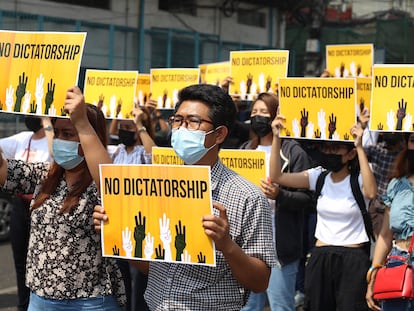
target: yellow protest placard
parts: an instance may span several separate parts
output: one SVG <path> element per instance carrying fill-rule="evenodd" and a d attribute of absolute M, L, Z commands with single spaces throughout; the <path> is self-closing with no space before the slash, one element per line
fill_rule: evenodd
<path fill-rule="evenodd" d="M 63 114 L 63 108 L 67 90 L 72 86 L 77 85 L 80 66 L 86 34 L 79 32 L 40 32 L 0 31 L 0 67 L 3 73 L 0 77 L 0 93 L 1 109 L 7 112 L 54 116 Z"/>
<path fill-rule="evenodd" d="M 102 203 L 109 220 L 102 227 L 102 247 L 104 256 L 117 257 L 140 260 L 155 260 L 182 263 L 215 266 L 215 246 L 213 241 L 206 235 L 202 226 L 201 219 L 204 215 L 213 214 L 210 181 L 210 167 L 206 166 L 139 165 L 100 165 Z"/>
<path fill-rule="evenodd" d="M 413 117 L 414 113 L 414 65 L 374 65 L 373 72 L 373 78 L 371 108 L 370 129 L 381 131 L 414 131 Z"/>
<path fill-rule="evenodd" d="M 222 62 L 206 64 L 204 79 L 204 83 L 214 85 L 220 86 L 221 83 L 225 78 L 230 76 L 230 62 L 228 61 L 226 62 Z"/>
<path fill-rule="evenodd" d="M 279 81 L 279 102 L 280 112 L 286 119 L 285 124 L 286 128 L 282 130 L 281 135 L 296 138 L 320 139 L 325 140 L 348 141 L 353 139 L 350 135 L 350 129 L 356 121 L 356 112 L 355 107 L 356 103 L 355 78 L 281 78 Z"/>
<path fill-rule="evenodd" d="M 85 74 L 84 93 L 86 102 L 92 103 L 96 105 L 103 105 L 100 107 L 106 118 L 132 118 L 131 112 L 134 107 L 134 99 L 135 91 L 138 75 L 138 71 L 126 71 L 104 70 L 95 70 L 87 69 Z"/>
<path fill-rule="evenodd" d="M 265 152 L 256 150 L 230 149 L 221 149 L 219 153 L 219 157 L 224 165 L 258 186 L 260 185 L 260 179 L 266 178 L 266 165 Z M 161 147 L 152 147 L 152 163 L 155 164 L 178 165 L 184 165 L 184 163 L 173 150 L 173 148 Z"/>
<path fill-rule="evenodd" d="M 262 92 L 271 92 L 276 93 L 277 89 L 277 79 L 280 77 L 286 77 L 288 72 L 289 51 L 285 50 L 263 50 L 259 51 L 230 51 L 230 75 L 232 78 L 234 83 L 229 85 L 229 93 L 233 95 L 239 95 L 243 99 L 251 100 L 255 99 L 256 95 Z"/>
<path fill-rule="evenodd" d="M 223 164 L 248 180 L 254 184 L 260 187 L 260 180 L 266 178 L 266 157 L 264 151 L 254 150 L 243 150 L 225 149 L 221 149 L 219 153 L 219 157 Z"/>
<path fill-rule="evenodd" d="M 151 97 L 150 84 L 150 74 L 145 74 L 139 73 L 138 76 L 136 90 L 136 96 L 137 102 L 139 106 L 144 106 L 147 100 Z"/>
<path fill-rule="evenodd" d="M 371 77 L 367 78 L 363 78 L 357 77 L 356 80 L 357 87 L 356 88 L 356 95 L 358 107 L 357 112 L 358 117 L 360 115 L 359 114 L 363 112 L 365 108 L 367 108 L 369 113 L 371 101 L 372 85 L 372 79 Z"/>
<path fill-rule="evenodd" d="M 326 45 L 326 67 L 330 74 L 336 77 L 372 77 L 372 68 L 374 61 L 374 49 L 373 44 L 349 44 L 345 45 Z"/>
<path fill-rule="evenodd" d="M 151 69 L 151 87 L 152 99 L 156 100 L 158 104 L 157 105 L 158 108 L 165 108 L 169 109 L 174 107 L 178 99 L 178 92 L 183 88 L 195 84 L 199 84 L 199 68 L 172 68 L 170 69 L 162 68 L 160 69 Z"/>
<path fill-rule="evenodd" d="M 198 67 L 200 71 L 200 78 L 199 80 L 201 84 L 205 84 L 206 83 L 205 74 L 206 76 L 207 65 L 209 64 L 199 64 Z"/>
<path fill-rule="evenodd" d="M 184 165 L 184 161 L 180 158 L 178 156 L 175 152 L 173 148 L 163 147 L 152 147 L 152 164 L 156 164 L 177 165 Z"/>

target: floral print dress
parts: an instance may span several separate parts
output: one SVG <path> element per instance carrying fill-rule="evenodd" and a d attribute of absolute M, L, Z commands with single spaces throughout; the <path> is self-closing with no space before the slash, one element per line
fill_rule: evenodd
<path fill-rule="evenodd" d="M 102 257 L 100 234 L 94 231 L 92 214 L 95 204 L 101 204 L 96 185 L 92 183 L 80 197 L 78 205 L 67 213 L 59 213 L 61 207 L 68 192 L 67 184 L 63 175 L 56 189 L 42 205 L 31 212 L 31 226 L 27 262 L 26 285 L 39 296 L 56 300 L 86 298 L 111 295 L 117 298 L 119 305 L 123 306 L 126 301 L 124 284 L 121 273 L 114 259 Z M 8 160 L 8 175 L 2 190 L 11 192 L 34 193 L 34 199 L 38 194 L 42 180 L 46 177 L 51 164 L 45 163 L 28 163 L 17 160 Z"/>

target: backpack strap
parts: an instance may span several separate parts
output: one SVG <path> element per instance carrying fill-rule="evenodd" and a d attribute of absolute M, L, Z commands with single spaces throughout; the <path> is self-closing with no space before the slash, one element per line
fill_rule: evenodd
<path fill-rule="evenodd" d="M 364 225 L 367 233 L 370 238 L 374 241 L 375 241 L 375 237 L 373 233 L 373 228 L 371 218 L 367 210 L 364 198 L 358 182 L 358 174 L 356 173 L 351 173 L 350 180 L 352 192 L 355 199 L 359 207 L 364 221 Z"/>
<path fill-rule="evenodd" d="M 375 237 L 373 233 L 373 228 L 371 218 L 367 210 L 364 198 L 359 185 L 358 178 L 358 173 L 351 173 L 350 180 L 352 192 L 361 212 L 363 218 L 365 229 L 369 237 L 375 242 Z M 331 172 L 327 171 L 323 171 L 318 177 L 316 184 L 314 193 L 315 197 L 315 202 L 319 197 L 327 175 Z"/>
<path fill-rule="evenodd" d="M 321 193 L 322 188 L 324 184 L 326 177 L 326 176 L 331 172 L 326 170 L 322 172 L 321 172 L 317 179 L 315 188 L 314 197 L 315 195 L 315 200 L 317 200 Z"/>

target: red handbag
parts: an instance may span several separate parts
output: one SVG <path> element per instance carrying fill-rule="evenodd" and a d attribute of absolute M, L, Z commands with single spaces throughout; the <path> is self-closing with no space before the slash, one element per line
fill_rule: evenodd
<path fill-rule="evenodd" d="M 407 258 L 399 256 L 389 256 L 386 261 L 386 264 L 391 259 L 399 259 L 405 263 L 398 266 L 390 267 L 382 267 L 378 269 L 374 282 L 373 293 L 373 298 L 377 300 L 404 298 L 414 298 L 414 286 L 413 268 L 410 263 L 413 245 L 414 237 L 412 237 L 408 251 L 409 256 Z"/>

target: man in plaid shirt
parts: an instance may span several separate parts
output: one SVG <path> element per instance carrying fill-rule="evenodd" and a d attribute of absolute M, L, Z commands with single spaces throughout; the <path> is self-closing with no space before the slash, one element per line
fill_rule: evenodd
<path fill-rule="evenodd" d="M 185 87 L 180 92 L 174 115 L 170 120 L 172 129 L 171 144 L 177 154 L 186 164 L 207 165 L 211 167 L 211 185 L 214 210 L 214 215 L 205 215 L 201 223 L 207 236 L 214 240 L 216 248 L 216 267 L 182 264 L 154 261 L 149 262 L 139 261 L 130 262 L 149 275 L 145 298 L 150 310 L 235 310 L 240 310 L 246 302 L 250 291 L 260 292 L 266 290 L 272 266 L 276 265 L 275 252 L 272 233 L 271 213 L 268 201 L 259 188 L 223 165 L 218 157 L 220 146 L 227 136 L 236 115 L 235 106 L 230 96 L 217 86 L 202 84 Z M 97 230 L 101 220 L 107 220 L 101 207 L 97 206 L 93 217 Z"/>

